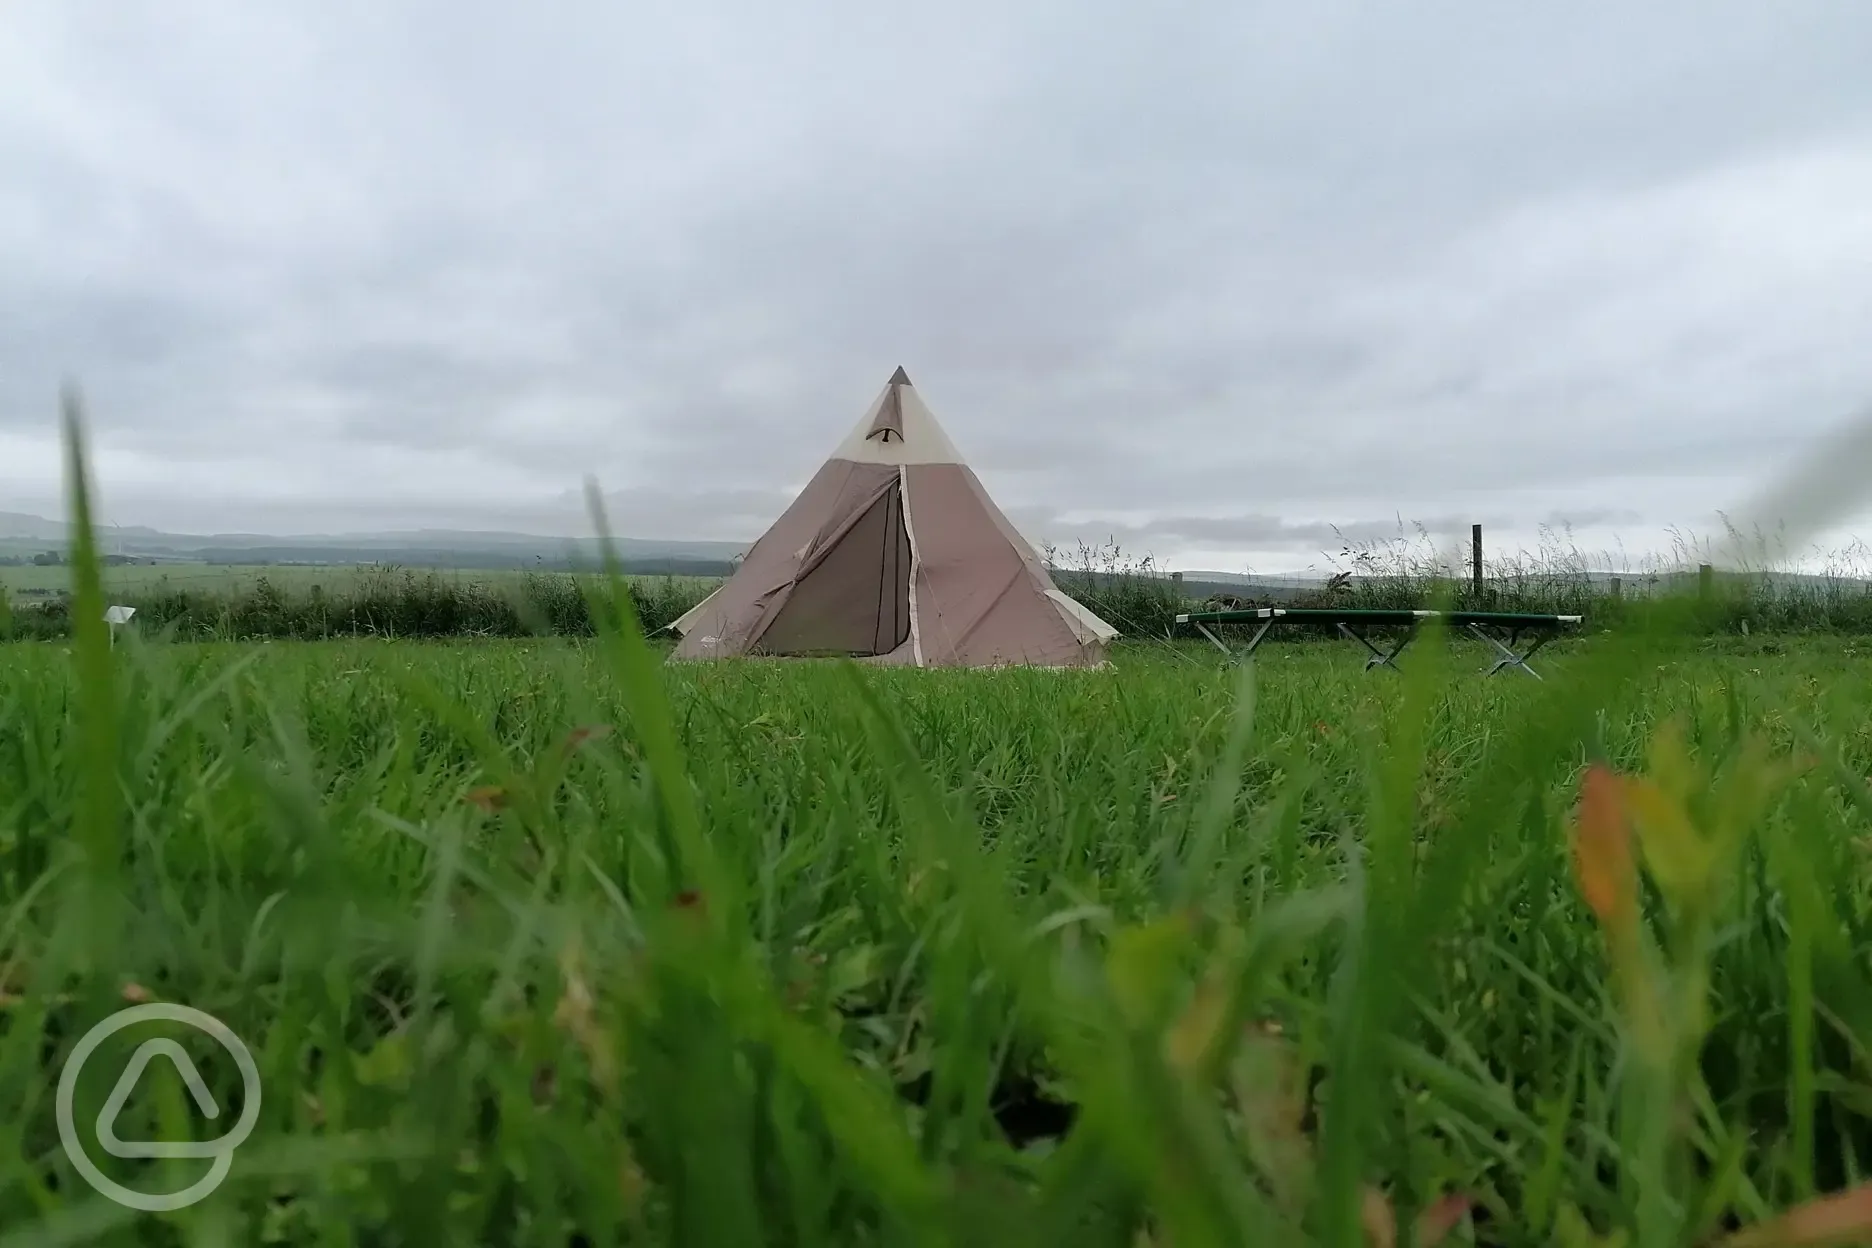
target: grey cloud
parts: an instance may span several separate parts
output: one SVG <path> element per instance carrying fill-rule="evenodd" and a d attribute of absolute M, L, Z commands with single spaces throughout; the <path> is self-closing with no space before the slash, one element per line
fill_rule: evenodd
<path fill-rule="evenodd" d="M 28 0 L 0 73 L 0 432 L 53 438 L 58 377 L 83 376 L 100 440 L 135 466 L 113 488 L 149 521 L 222 509 L 221 528 L 258 527 L 249 517 L 367 514 L 410 523 L 565 517 L 564 493 L 590 472 L 620 499 L 619 531 L 734 538 L 759 532 L 901 362 L 1009 511 L 1050 518 L 1062 541 L 1136 523 L 1138 538 L 1196 549 L 1287 549 L 1320 542 L 1318 517 L 1477 513 L 1523 533 L 1557 513 L 1602 529 L 1699 517 L 1728 502 L 1726 481 L 1778 465 L 1872 390 L 1864 257 L 1872 252 L 1872 92 L 1863 72 L 1872 16 L 1850 0 L 1771 9 L 1749 4 L 1367 6 L 972 2 L 898 15 L 850 1 L 783 13 L 736 0 L 727 11 L 566 6 L 551 18 L 497 4 L 198 6 L 157 32 L 124 15 Z"/>
<path fill-rule="evenodd" d="M 1623 525 L 1635 525 L 1644 522 L 1643 514 L 1627 508 L 1588 508 L 1574 511 L 1557 511 L 1549 514 L 1541 522 L 1544 527 L 1557 530 L 1580 528 L 1602 528 Z"/>

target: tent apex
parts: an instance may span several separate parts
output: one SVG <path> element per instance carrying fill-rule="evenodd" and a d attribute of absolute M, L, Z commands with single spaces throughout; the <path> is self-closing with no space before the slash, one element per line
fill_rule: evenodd
<path fill-rule="evenodd" d="M 900 364 L 889 380 L 888 384 L 894 386 L 912 384 L 904 368 Z"/>

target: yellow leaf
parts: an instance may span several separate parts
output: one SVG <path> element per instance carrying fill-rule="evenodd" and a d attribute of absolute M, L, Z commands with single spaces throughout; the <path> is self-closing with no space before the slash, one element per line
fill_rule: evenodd
<path fill-rule="evenodd" d="M 564 748 L 569 752 L 576 749 L 589 741 L 602 739 L 609 736 L 613 731 L 610 726 L 601 724 L 579 726 L 571 731 L 564 742 Z"/>
<path fill-rule="evenodd" d="M 1223 1047 L 1230 1038 L 1228 1026 L 1246 952 L 1246 937 L 1232 924 L 1223 929 L 1191 999 L 1171 1025 L 1165 1037 L 1165 1057 L 1174 1069 L 1186 1077 L 1214 1078 L 1226 1054 Z"/>
<path fill-rule="evenodd" d="M 1460 1194 L 1446 1194 L 1421 1210 L 1415 1224 L 1416 1231 L 1415 1242 L 1423 1248 L 1433 1248 L 1447 1237 L 1470 1211 L 1472 1201 Z"/>
<path fill-rule="evenodd" d="M 1761 738 L 1751 735 L 1745 741 L 1736 761 L 1729 767 L 1714 791 L 1710 805 L 1713 838 L 1726 855 L 1737 850 L 1749 831 L 1766 813 L 1777 793 L 1810 766 L 1809 760 L 1770 760 L 1768 746 Z"/>
<path fill-rule="evenodd" d="M 1144 924 L 1128 926 L 1115 933 L 1105 960 L 1108 979 L 1120 1010 L 1130 1026 L 1142 1026 L 1163 1016 L 1179 978 L 1180 963 L 1191 938 L 1191 926 L 1184 914 L 1175 914 Z"/>
<path fill-rule="evenodd" d="M 1573 865 L 1581 895 L 1602 926 L 1616 934 L 1634 926 L 1637 919 L 1636 880 L 1627 821 L 1618 777 L 1601 763 L 1589 764 L 1582 779 L 1581 799 L 1572 835 Z"/>
<path fill-rule="evenodd" d="M 1191 1001 L 1169 1028 L 1164 1041 L 1166 1058 L 1173 1069 L 1186 1076 L 1195 1074 L 1219 1037 L 1228 1007 L 1228 981 L 1212 973 L 1199 983 Z"/>
<path fill-rule="evenodd" d="M 1625 805 L 1633 821 L 1646 866 L 1666 897 L 1674 903 L 1682 904 L 1703 896 L 1714 866 L 1714 850 L 1692 823 L 1680 798 L 1651 778 L 1627 778 L 1623 784 Z"/>
<path fill-rule="evenodd" d="M 1872 1243 L 1872 1184 L 1864 1184 L 1844 1192 L 1810 1201 L 1787 1211 L 1771 1221 L 1736 1232 L 1718 1242 L 1718 1248 L 1825 1248 L 1829 1246 Z"/>
<path fill-rule="evenodd" d="M 1394 1248 L 1396 1237 L 1395 1215 L 1388 1198 L 1380 1189 L 1367 1185 L 1361 1189 L 1360 1219 L 1366 1242 L 1372 1248 Z"/>
<path fill-rule="evenodd" d="M 616 1071 L 611 1047 L 604 1031 L 598 1024 L 594 996 L 583 972 L 582 948 L 576 938 L 560 949 L 559 962 L 563 985 L 561 998 L 554 1008 L 553 1019 L 554 1025 L 569 1034 L 585 1053 L 595 1079 L 607 1092 L 615 1086 Z"/>
<path fill-rule="evenodd" d="M 1658 786 L 1682 807 L 1700 787 L 1701 777 L 1690 755 L 1685 739 L 1683 723 L 1680 718 L 1672 717 L 1661 724 L 1654 730 L 1647 747 L 1646 773 Z"/>
<path fill-rule="evenodd" d="M 354 1079 L 367 1086 L 397 1088 L 405 1086 L 413 1070 L 414 1062 L 406 1036 L 399 1033 L 382 1038 L 368 1053 L 354 1054 L 352 1060 Z"/>
<path fill-rule="evenodd" d="M 1307 1093 L 1306 1073 L 1292 1044 L 1270 1023 L 1251 1028 L 1233 1059 L 1230 1072 L 1232 1092 L 1243 1119 L 1245 1145 L 1251 1161 L 1270 1187 L 1278 1207 L 1297 1214 L 1304 1206 L 1312 1179 L 1313 1146 L 1303 1130 Z"/>
<path fill-rule="evenodd" d="M 495 785 L 485 785 L 469 790 L 465 799 L 487 812 L 493 813 L 507 808 L 510 804 L 510 796 L 506 789 Z"/>

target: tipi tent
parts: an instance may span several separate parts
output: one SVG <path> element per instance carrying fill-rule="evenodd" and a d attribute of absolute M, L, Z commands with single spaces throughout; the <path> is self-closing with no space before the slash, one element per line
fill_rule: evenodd
<path fill-rule="evenodd" d="M 1001 513 L 899 367 L 856 426 L 723 586 L 671 626 L 682 638 L 672 657 L 690 659 L 744 655 L 853 657 L 872 662 L 927 666 L 1099 666 L 1115 629 L 1054 586 L 1041 559 Z"/>

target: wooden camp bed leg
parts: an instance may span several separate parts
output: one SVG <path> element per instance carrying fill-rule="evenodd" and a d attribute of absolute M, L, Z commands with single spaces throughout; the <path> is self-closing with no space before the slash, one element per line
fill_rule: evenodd
<path fill-rule="evenodd" d="M 1223 642 L 1206 628 L 1202 622 L 1192 620 L 1191 622 L 1202 635 L 1212 642 L 1225 656 L 1233 657 L 1232 651 Z M 1256 640 L 1260 640 L 1258 634 Z"/>
<path fill-rule="evenodd" d="M 1241 656 L 1252 655 L 1277 620 L 1273 616 L 1263 621 L 1242 652 Z M 1207 629 L 1201 621 L 1191 620 L 1190 623 L 1226 655 L 1232 658 L 1237 657 L 1236 653 L 1230 650 L 1225 643 Z"/>
<path fill-rule="evenodd" d="M 1252 654 L 1268 633 L 1276 621 L 1276 617 L 1271 616 L 1264 621 L 1246 646 L 1244 653 Z"/>
<path fill-rule="evenodd" d="M 1362 633 L 1354 630 L 1342 621 L 1334 623 L 1337 631 L 1345 637 L 1357 642 L 1366 648 L 1372 657 L 1368 657 L 1365 664 L 1365 670 L 1369 671 L 1375 662 L 1380 661 L 1382 657 L 1379 652 Z"/>
<path fill-rule="evenodd" d="M 1494 648 L 1500 656 L 1483 675 L 1491 676 L 1503 668 L 1511 666 L 1516 667 L 1537 680 L 1543 679 L 1526 661 L 1551 639 L 1552 634 L 1543 633 L 1525 653 L 1517 653 L 1512 647 L 1518 639 L 1520 629 L 1511 630 L 1507 645 L 1478 625 L 1471 622 L 1468 627 L 1471 633 Z"/>
<path fill-rule="evenodd" d="M 1365 665 L 1367 671 L 1376 666 L 1383 665 L 1390 666 L 1395 670 L 1399 670 L 1392 661 L 1409 641 L 1415 630 L 1414 625 L 1396 648 L 1388 653 L 1379 649 L 1361 632 L 1354 630 L 1343 622 L 1337 622 L 1336 626 L 1343 635 L 1357 641 L 1370 652 Z"/>
<path fill-rule="evenodd" d="M 1526 667 L 1526 661 L 1557 636 L 1556 632 L 1542 632 L 1528 649 L 1521 656 L 1522 666 Z"/>

